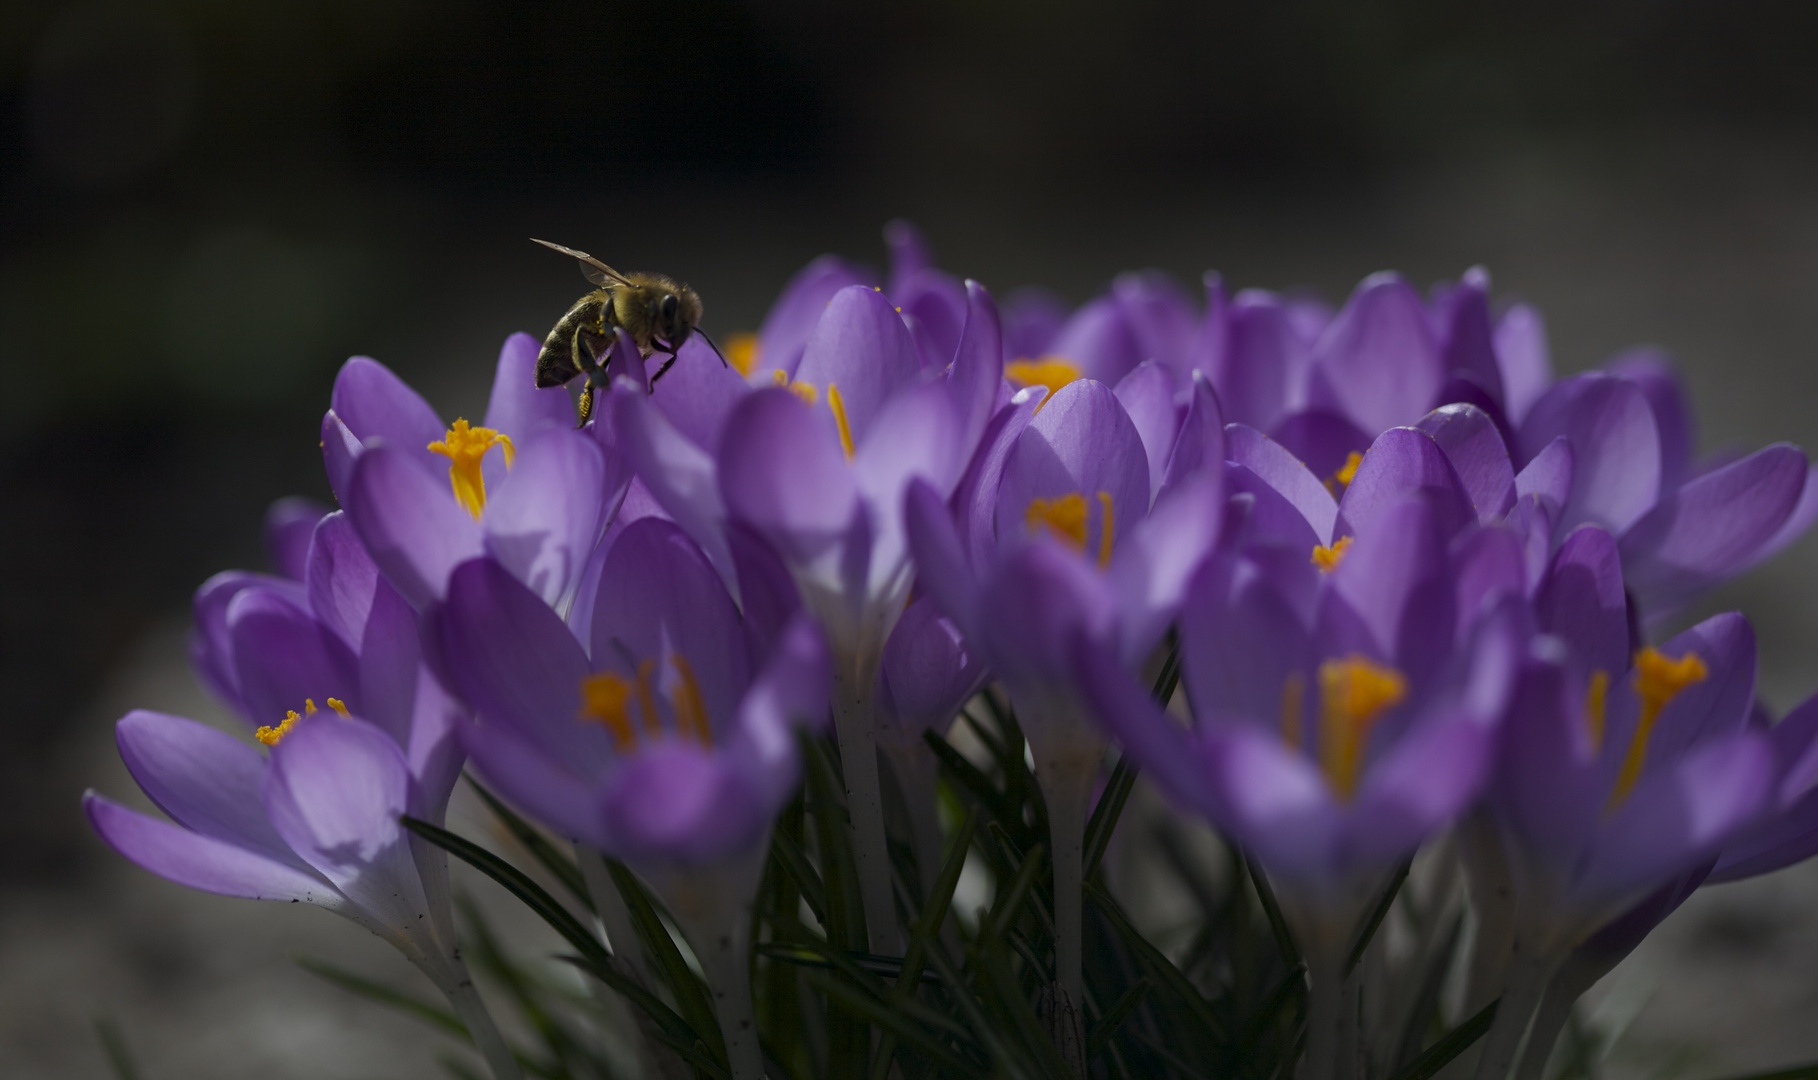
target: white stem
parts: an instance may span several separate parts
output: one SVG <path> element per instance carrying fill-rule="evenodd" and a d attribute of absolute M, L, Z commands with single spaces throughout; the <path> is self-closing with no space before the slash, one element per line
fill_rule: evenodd
<path fill-rule="evenodd" d="M 1521 1049 L 1521 1045 L 1551 974 L 1552 965 L 1521 949 L 1518 943 L 1507 986 L 1502 995 L 1475 1074 L 1477 1080 L 1505 1080 Z"/>
<path fill-rule="evenodd" d="M 630 975 L 646 990 L 651 986 L 644 955 L 627 905 L 613 881 L 602 853 L 577 842 L 574 848 L 582 875 L 604 932 L 606 943 L 616 959 L 624 963 Z"/>
<path fill-rule="evenodd" d="M 1100 760 L 1094 755 L 1037 752 L 1037 772 L 1046 805 L 1052 848 L 1056 950 L 1056 979 L 1076 1009 L 1084 1002 L 1082 963 L 1083 856 L 1082 847 L 1087 811 Z"/>
<path fill-rule="evenodd" d="M 456 956 L 443 960 L 447 970 L 441 981 L 443 992 L 473 1039 L 476 1047 L 487 1062 L 496 1080 L 521 1080 L 521 1073 L 515 1058 L 486 1007 L 460 957 Z"/>
<path fill-rule="evenodd" d="M 943 838 L 938 819 L 936 789 L 938 763 L 925 744 L 913 744 L 908 746 L 889 746 L 886 751 L 901 789 L 911 828 L 924 901 L 944 865 Z"/>
<path fill-rule="evenodd" d="M 1465 867 L 1477 923 L 1466 987 L 1465 1015 L 1472 1015 L 1494 1000 L 1509 976 L 1509 966 L 1514 946 L 1516 911 L 1513 880 L 1499 836 L 1492 821 L 1481 811 L 1467 816 L 1458 826 L 1459 848 Z"/>
<path fill-rule="evenodd" d="M 835 680 L 834 718 L 841 752 L 857 874 L 867 927 L 868 950 L 877 955 L 901 955 L 901 950 L 882 806 L 874 729 L 874 699 L 875 665 L 860 665 L 860 671 L 849 670 L 854 665 L 842 664 Z"/>
<path fill-rule="evenodd" d="M 1534 1020 L 1528 1043 L 1517 1068 L 1516 1080 L 1540 1080 L 1554 1045 L 1569 1019 L 1578 999 L 1609 970 L 1609 965 L 1588 962 L 1574 957 L 1566 961 L 1548 983 Z"/>
<path fill-rule="evenodd" d="M 713 994 L 716 1012 L 725 1040 L 733 1080 L 764 1080 L 764 1066 L 755 1020 L 749 976 L 748 949 L 749 921 L 737 918 L 731 925 L 716 932 L 691 931 L 689 936 Z"/>

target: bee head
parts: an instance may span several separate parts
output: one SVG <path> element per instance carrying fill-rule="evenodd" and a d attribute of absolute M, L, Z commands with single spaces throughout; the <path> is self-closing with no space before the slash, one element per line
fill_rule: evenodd
<path fill-rule="evenodd" d="M 688 286 L 677 283 L 673 289 L 665 291 L 658 300 L 655 320 L 659 336 L 673 348 L 679 349 L 691 334 L 700 321 L 702 310 L 701 302 L 697 294 Z"/>

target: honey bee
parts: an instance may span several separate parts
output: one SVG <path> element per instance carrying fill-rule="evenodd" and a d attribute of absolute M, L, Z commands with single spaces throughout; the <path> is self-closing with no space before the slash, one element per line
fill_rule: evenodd
<path fill-rule="evenodd" d="M 598 361 L 610 350 L 615 328 L 625 330 L 646 360 L 659 350 L 668 357 L 650 379 L 651 391 L 676 360 L 678 350 L 691 334 L 699 334 L 726 365 L 725 356 L 698 325 L 704 308 L 696 291 L 663 274 L 639 272 L 622 274 L 587 253 L 534 238 L 533 242 L 578 259 L 585 279 L 599 287 L 574 303 L 549 332 L 538 355 L 535 375 L 537 388 L 560 387 L 582 373 L 588 377 L 580 398 L 579 425 L 584 425 L 592 414 L 595 390 L 605 385 L 605 371 Z"/>

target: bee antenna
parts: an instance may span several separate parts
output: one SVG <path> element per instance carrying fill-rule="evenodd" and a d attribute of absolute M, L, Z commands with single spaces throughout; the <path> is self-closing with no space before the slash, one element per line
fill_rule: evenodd
<path fill-rule="evenodd" d="M 698 335 L 709 344 L 721 361 L 723 366 L 730 367 L 729 363 L 717 345 L 704 329 L 697 326 L 694 331 Z"/>

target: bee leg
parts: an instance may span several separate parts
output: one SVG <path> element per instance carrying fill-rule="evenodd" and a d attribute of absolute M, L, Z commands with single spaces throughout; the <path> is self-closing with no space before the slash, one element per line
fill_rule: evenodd
<path fill-rule="evenodd" d="M 585 427 L 592 415 L 595 402 L 595 385 L 590 377 L 584 384 L 581 393 L 579 405 L 579 419 L 576 425 L 577 429 Z"/>
<path fill-rule="evenodd" d="M 653 393 L 657 380 L 676 362 L 677 354 L 672 351 L 668 353 L 668 357 L 657 371 L 650 379 L 650 385 Z"/>

